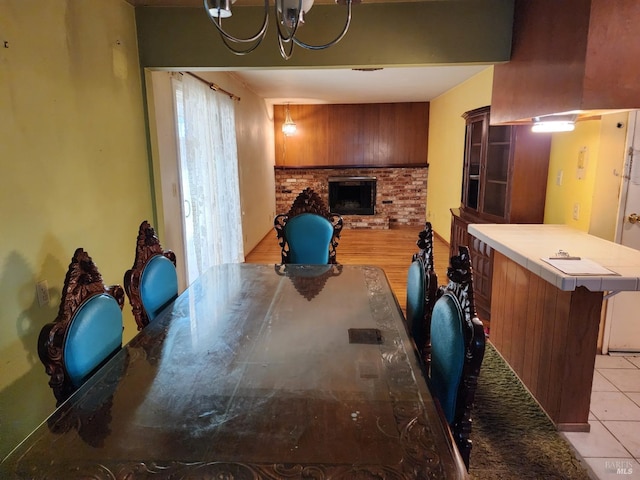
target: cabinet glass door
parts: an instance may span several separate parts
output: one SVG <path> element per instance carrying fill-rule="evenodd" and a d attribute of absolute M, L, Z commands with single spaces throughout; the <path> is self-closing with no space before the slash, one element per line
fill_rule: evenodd
<path fill-rule="evenodd" d="M 468 124 L 467 134 L 468 148 L 466 188 L 465 197 L 463 200 L 467 207 L 477 210 L 479 206 L 480 190 L 480 179 L 481 171 L 480 171 L 482 147 L 483 121 L 475 121 Z"/>
<path fill-rule="evenodd" d="M 508 183 L 511 136 L 511 126 L 489 126 L 488 139 L 485 173 L 485 177 L 482 209 L 484 213 L 501 217 L 505 217 L 506 213 L 507 187 Z"/>

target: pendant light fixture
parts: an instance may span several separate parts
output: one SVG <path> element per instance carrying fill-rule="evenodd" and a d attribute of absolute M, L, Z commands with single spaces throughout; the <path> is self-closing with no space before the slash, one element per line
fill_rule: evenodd
<path fill-rule="evenodd" d="M 350 25 L 353 2 L 359 4 L 361 0 L 336 0 L 337 3 L 347 6 L 347 14 L 343 29 L 332 41 L 321 45 L 311 45 L 301 41 L 296 36 L 298 28 L 304 23 L 304 14 L 310 10 L 314 0 L 275 0 L 274 11 L 277 23 L 277 31 L 278 47 L 281 55 L 286 61 L 292 56 L 294 45 L 311 50 L 320 50 L 328 48 L 338 43 L 346 34 Z M 244 38 L 235 37 L 224 30 L 222 26 L 222 20 L 232 16 L 231 5 L 236 0 L 203 0 L 206 13 L 217 29 L 226 47 L 236 55 L 244 55 L 250 53 L 258 47 L 266 35 L 269 19 L 269 0 L 264 0 L 264 14 L 262 24 L 254 35 Z"/>
<path fill-rule="evenodd" d="M 285 120 L 282 126 L 282 131 L 285 136 L 291 136 L 296 134 L 297 128 L 296 124 L 292 120 L 290 115 L 289 104 L 286 104 L 286 113 Z"/>

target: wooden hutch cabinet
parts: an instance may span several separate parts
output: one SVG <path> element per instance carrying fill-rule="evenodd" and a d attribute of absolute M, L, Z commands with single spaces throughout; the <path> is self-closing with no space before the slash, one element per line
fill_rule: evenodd
<path fill-rule="evenodd" d="M 490 107 L 486 106 L 462 114 L 466 125 L 461 207 L 452 210 L 451 243 L 451 255 L 457 254 L 459 245 L 467 245 L 470 249 L 474 278 L 474 294 L 478 316 L 485 322 L 490 321 L 490 311 L 493 251 L 490 247 L 467 233 L 467 226 L 472 223 L 543 223 L 551 138 L 550 134 L 532 133 L 530 125 L 490 125 Z"/>

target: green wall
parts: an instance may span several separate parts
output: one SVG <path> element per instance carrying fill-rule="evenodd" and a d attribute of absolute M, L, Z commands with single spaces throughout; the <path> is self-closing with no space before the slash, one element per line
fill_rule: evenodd
<path fill-rule="evenodd" d="M 231 69 L 241 67 L 285 67 L 308 66 L 320 67 L 355 66 L 392 66 L 470 63 L 487 64 L 508 61 L 510 55 L 514 0 L 445 0 L 439 1 L 360 4 L 354 6 L 351 26 L 347 34 L 339 44 L 324 51 L 309 51 L 297 47 L 292 58 L 286 62 L 280 57 L 277 46 L 275 18 L 271 18 L 267 37 L 255 51 L 245 56 L 237 56 L 226 50 L 217 31 L 200 7 L 196 8 L 136 7 L 136 18 L 140 44 L 140 60 L 143 66 L 156 68 L 211 67 Z M 341 30 L 345 16 L 345 8 L 334 5 L 314 5 L 306 16 L 306 22 L 299 32 L 302 39 L 309 43 L 322 43 L 330 40 Z M 247 36 L 260 25 L 263 12 L 263 7 L 234 7 L 234 15 L 223 25 L 234 34 Z"/>
<path fill-rule="evenodd" d="M 92 256 L 107 284 L 122 283 L 124 271 L 132 266 L 138 226 L 143 219 L 153 220 L 141 80 L 138 60 L 134 8 L 122 0 L 1 0 L 0 5 L 0 29 L 5 48 L 0 48 L 0 158 L 3 167 L 0 177 L 2 234 L 0 242 L 0 459 L 53 409 L 54 403 L 47 376 L 36 352 L 37 336 L 42 326 L 56 317 L 64 278 L 75 248 L 82 247 Z M 43 279 L 49 283 L 50 305 L 40 307 L 36 299 L 35 284 Z M 130 307 L 125 304 L 125 339 L 136 333 Z"/>

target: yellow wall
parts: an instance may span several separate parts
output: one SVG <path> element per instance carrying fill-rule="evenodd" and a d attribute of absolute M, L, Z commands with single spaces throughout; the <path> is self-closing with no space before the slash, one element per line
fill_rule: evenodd
<path fill-rule="evenodd" d="M 2 165 L 0 179 L 0 214 L 2 232 L 0 239 L 0 458 L 53 410 L 54 403 L 48 380 L 36 351 L 37 336 L 42 326 L 56 317 L 63 281 L 74 250 L 81 246 L 89 252 L 108 284 L 122 283 L 124 271 L 132 266 L 138 225 L 144 219 L 153 220 L 145 129 L 133 7 L 122 0 L 61 0 L 41 2 L 18 0 L 3 0 L 0 4 L 0 30 L 8 48 L 0 48 L 0 159 Z M 49 281 L 50 304 L 41 308 L 36 300 L 35 283 L 41 280 Z M 129 338 L 136 332 L 129 306 L 125 305 L 125 338 Z"/>
<path fill-rule="evenodd" d="M 589 233 L 611 241 L 615 241 L 616 223 L 625 154 L 625 148 L 628 119 L 628 112 L 610 114 L 602 117 L 600 132 L 600 145 L 595 174 L 596 180 L 594 187 L 591 218 L 590 220 Z"/>
<path fill-rule="evenodd" d="M 428 157 L 429 166 L 427 192 L 426 217 L 432 224 L 435 232 L 449 242 L 451 221 L 450 209 L 460 207 L 465 133 L 465 122 L 461 115 L 466 111 L 490 104 L 493 78 L 493 67 L 489 67 L 467 81 L 446 92 L 430 102 L 429 146 Z"/>
<path fill-rule="evenodd" d="M 584 231 L 588 231 L 591 211 L 592 195 L 600 141 L 599 135 L 600 129 L 600 120 L 590 120 L 577 123 L 575 131 L 558 133 L 553 135 L 551 148 L 544 223 L 554 223 L 565 224 Z M 577 177 L 577 169 L 580 153 L 586 147 L 584 174 L 582 180 Z M 577 208 L 578 218 L 574 218 L 574 208 Z M 560 183 L 556 180 L 559 175 L 563 176 Z"/>
<path fill-rule="evenodd" d="M 604 115 L 600 118 L 577 122 L 575 131 L 554 134 L 552 140 L 544 222 L 566 224 L 609 240 L 614 240 L 621 179 L 620 174 L 623 170 L 626 129 L 628 113 L 623 112 Z M 460 206 L 460 199 L 464 149 L 465 123 L 461 115 L 466 111 L 490 104 L 494 67 L 490 67 L 430 102 L 429 149 L 428 155 L 429 167 L 426 210 L 426 219 L 431 222 L 436 233 L 449 242 L 451 220 L 450 209 Z M 577 179 L 577 168 L 579 153 L 586 146 L 586 162 L 582 179 Z M 557 186 L 556 179 L 562 170 L 562 184 Z M 578 219 L 574 221 L 573 210 L 577 203 Z"/>
<path fill-rule="evenodd" d="M 599 119 L 578 121 L 574 132 L 553 133 L 545 209 L 544 223 L 554 223 L 565 224 L 612 241 L 615 237 L 615 226 L 621 177 L 619 175 L 623 164 L 627 113 L 604 115 Z M 581 154 L 585 161 L 582 178 L 578 178 L 578 164 Z M 559 181 L 560 172 L 563 180 Z"/>

